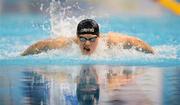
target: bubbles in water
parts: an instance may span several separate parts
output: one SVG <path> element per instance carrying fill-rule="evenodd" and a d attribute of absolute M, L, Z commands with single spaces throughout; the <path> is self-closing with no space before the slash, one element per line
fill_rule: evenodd
<path fill-rule="evenodd" d="M 172 59 L 177 59 L 177 52 L 178 54 L 177 50 L 178 52 L 178 47 L 174 45 L 162 45 L 160 46 L 156 46 L 154 47 L 156 54 L 155 54 L 157 58 Z"/>
<path fill-rule="evenodd" d="M 40 6 L 40 10 L 43 11 L 44 5 L 42 3 Z"/>

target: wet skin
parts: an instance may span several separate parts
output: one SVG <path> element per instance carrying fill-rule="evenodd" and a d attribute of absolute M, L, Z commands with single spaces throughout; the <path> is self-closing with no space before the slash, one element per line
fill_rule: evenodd
<path fill-rule="evenodd" d="M 96 50 L 98 43 L 99 37 L 97 35 L 89 34 L 85 34 L 83 35 L 79 35 L 78 38 L 78 43 L 81 50 L 82 54 L 86 55 L 90 55 Z"/>
<path fill-rule="evenodd" d="M 122 47 L 125 49 L 130 49 L 133 47 L 138 51 L 146 53 L 149 53 L 154 54 L 154 51 L 151 46 L 146 43 L 142 40 L 139 39 L 135 37 L 124 35 L 123 35 L 119 33 L 115 33 L 111 32 L 112 33 L 108 33 L 108 35 L 103 37 L 91 34 L 85 34 L 76 36 L 78 37 L 69 38 L 61 37 L 54 39 L 48 39 L 40 41 L 32 45 L 25 50 L 21 55 L 24 56 L 33 54 L 37 54 L 43 52 L 45 52 L 52 49 L 59 49 L 65 47 L 67 47 L 67 45 L 72 44 L 75 42 L 80 48 L 83 55 L 91 55 L 96 49 L 98 45 L 100 39 L 101 41 L 102 39 L 107 41 L 107 45 L 110 49 L 112 47 L 120 44 L 124 46 Z"/>

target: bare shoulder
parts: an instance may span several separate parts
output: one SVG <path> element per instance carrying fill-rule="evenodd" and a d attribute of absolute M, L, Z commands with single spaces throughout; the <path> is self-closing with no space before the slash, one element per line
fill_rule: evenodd
<path fill-rule="evenodd" d="M 50 45 L 59 46 L 57 45 L 64 46 L 71 44 L 76 41 L 76 38 L 74 37 L 58 37 L 53 39 L 49 39 L 46 41 L 48 41 Z"/>
<path fill-rule="evenodd" d="M 78 42 L 78 41 L 77 37 L 72 37 L 69 39 L 72 43 L 73 42 L 77 44 Z"/>
<path fill-rule="evenodd" d="M 111 32 L 107 34 L 109 35 L 106 37 L 108 37 L 108 41 L 114 43 L 121 43 L 134 42 L 139 42 L 144 41 L 136 37 L 127 35 L 125 34 L 113 32 Z"/>
<path fill-rule="evenodd" d="M 123 48 L 128 49 L 132 47 L 133 47 L 137 48 L 135 49 L 139 51 L 142 50 L 142 52 L 153 53 L 154 53 L 154 52 L 150 45 L 145 42 L 142 40 L 136 37 L 130 36 L 124 34 L 112 32 L 110 32 L 109 34 L 108 32 L 107 40 L 109 45 L 110 45 L 114 44 L 112 45 L 122 44 L 123 46 Z"/>
<path fill-rule="evenodd" d="M 124 43 L 127 42 L 131 37 L 132 39 L 132 37 L 119 33 L 113 32 L 109 32 L 107 36 L 107 41 L 110 43 L 116 44 L 120 43 Z"/>
<path fill-rule="evenodd" d="M 109 32 L 108 35 L 109 38 L 135 38 L 137 37 L 127 35 L 122 33 L 113 32 Z"/>

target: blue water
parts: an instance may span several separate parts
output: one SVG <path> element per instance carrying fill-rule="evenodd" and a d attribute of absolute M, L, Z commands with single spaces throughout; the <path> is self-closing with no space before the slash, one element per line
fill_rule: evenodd
<path fill-rule="evenodd" d="M 180 25 L 179 26 L 180 18 L 177 16 L 169 15 L 156 18 L 139 17 L 125 18 L 121 17 L 117 17 L 97 18 L 97 20 L 100 24 L 101 29 L 101 33 L 114 32 L 118 32 L 132 36 L 138 37 L 151 45 L 155 50 L 156 53 L 153 57 L 152 55 L 135 53 L 135 57 L 131 52 L 127 54 L 126 52 L 121 54 L 114 54 L 118 56 L 111 57 L 107 53 L 105 57 L 100 58 L 86 57 L 80 57 L 79 59 L 80 53 L 79 55 L 75 54 L 68 54 L 64 57 L 63 53 L 58 55 L 58 54 L 53 55 L 51 52 L 45 55 L 39 55 L 24 57 L 18 55 L 23 52 L 28 46 L 40 40 L 46 39 L 50 37 L 52 33 L 51 30 L 51 26 L 50 17 L 41 15 L 15 15 L 4 15 L 0 16 L 0 43 L 1 41 L 0 50 L 1 48 L 0 57 L 1 65 L 16 64 L 20 65 L 33 64 L 68 64 L 90 64 L 88 63 L 97 64 L 110 64 L 133 65 L 142 65 L 171 66 L 175 66 L 180 64 L 180 37 L 178 36 L 180 33 L 179 29 Z M 35 63 L 36 60 L 39 63 Z"/>
<path fill-rule="evenodd" d="M 80 103 L 83 105 L 95 105 L 96 101 L 100 105 L 151 105 L 179 105 L 180 92 L 179 88 L 180 84 L 180 69 L 177 67 L 158 67 L 136 66 L 123 66 L 93 65 L 76 65 L 70 66 L 50 65 L 48 66 L 17 66 L 1 67 L 0 70 L 0 104 L 3 105 L 79 105 Z"/>
<path fill-rule="evenodd" d="M 25 50 L 30 45 L 40 40 L 51 37 L 52 31 L 51 21 L 49 16 L 30 14 L 32 15 L 9 14 L 9 15 L 0 15 L 0 94 L 0 105 L 77 105 L 84 102 L 87 105 L 92 105 L 92 101 L 96 101 L 100 105 L 180 105 L 180 87 L 180 66 L 180 29 L 179 31 L 180 23 L 180 17 L 169 14 L 161 17 L 121 17 L 115 16 L 103 18 L 96 18 L 101 28 L 101 33 L 106 33 L 110 31 L 114 32 L 118 32 L 138 37 L 151 45 L 155 51 L 155 55 L 147 54 L 131 51 L 123 51 L 123 53 L 113 53 L 116 55 L 105 55 L 92 57 L 87 57 L 76 53 L 70 54 L 74 51 L 68 49 L 66 53 L 62 51 L 54 51 L 36 55 L 22 57 L 19 54 Z M 79 91 L 82 90 L 87 88 L 96 90 L 85 93 Z M 86 97 L 88 100 L 90 96 L 93 100 L 85 101 Z"/>

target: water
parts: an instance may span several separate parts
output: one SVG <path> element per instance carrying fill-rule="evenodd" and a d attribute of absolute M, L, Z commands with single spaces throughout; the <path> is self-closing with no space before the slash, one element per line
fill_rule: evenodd
<path fill-rule="evenodd" d="M 46 39 L 50 37 L 56 37 L 56 35 L 52 36 L 50 18 L 46 16 L 36 15 L 27 15 L 23 16 L 17 15 L 5 15 L 0 17 L 2 21 L 0 23 L 2 27 L 0 33 L 0 42 L 2 43 L 0 46 L 1 51 L 0 54 L 1 65 L 11 64 L 26 65 L 30 64 L 34 65 L 38 63 L 32 62 L 36 61 L 40 62 L 38 64 L 65 64 L 69 63 L 72 64 L 82 64 L 86 63 L 101 64 L 110 64 L 133 65 L 147 65 L 166 66 L 164 65 L 170 66 L 179 65 L 179 60 L 180 55 L 179 50 L 179 44 L 180 40 L 178 36 L 180 33 L 178 29 L 179 25 L 178 22 L 180 21 L 178 17 L 174 16 L 170 16 L 158 18 L 154 19 L 155 18 L 133 18 L 133 20 L 129 19 L 119 18 L 114 17 L 104 18 L 97 18 L 97 20 L 100 24 L 102 33 L 106 33 L 110 31 L 117 32 L 130 35 L 135 36 L 140 38 L 151 45 L 155 51 L 155 55 L 140 53 L 136 51 L 130 50 L 120 50 L 116 48 L 109 50 L 104 46 L 98 46 L 98 50 L 93 56 L 89 57 L 85 57 L 81 55 L 78 46 L 76 45 L 69 46 L 69 48 L 61 50 L 54 50 L 44 53 L 38 55 L 23 57 L 19 56 L 28 46 L 40 40 Z M 66 31 L 70 31 L 67 27 L 65 30 L 61 30 L 64 34 Z M 67 37 L 72 36 L 72 34 L 66 34 Z M 66 53 L 66 56 L 64 56 L 64 52 L 70 52 L 72 53 Z M 71 33 L 75 34 L 74 30 L 71 30 Z M 75 28 L 77 24 L 74 23 L 73 25 Z M 100 45 L 105 45 L 102 41 Z M 142 28 L 146 26 L 148 28 Z M 70 26 L 68 24 L 66 27 Z"/>
<path fill-rule="evenodd" d="M 155 67 L 133 66 L 119 66 L 97 65 L 83 65 L 63 66 L 59 66 L 35 66 L 25 67 L 19 66 L 1 67 L 0 76 L 1 81 L 0 86 L 0 104 L 3 105 L 22 105 L 20 104 L 27 105 L 78 105 L 78 103 L 84 105 L 92 105 L 96 103 L 100 105 L 164 105 L 178 105 L 180 96 L 179 91 L 179 81 L 180 69 L 177 67 Z"/>
<path fill-rule="evenodd" d="M 94 104 L 103 105 L 180 105 L 180 92 L 179 88 L 180 84 L 180 66 L 180 39 L 178 35 L 180 34 L 179 27 L 180 18 L 169 13 L 158 16 L 144 16 L 136 17 L 123 15 L 119 16 L 110 15 L 106 16 L 102 15 L 98 16 L 89 11 L 85 13 L 83 12 L 86 7 L 82 4 L 77 4 L 73 7 L 64 8 L 60 8 L 58 3 L 51 2 L 49 9 L 49 14 L 8 14 L 0 15 L 0 87 L 0 105 L 79 105 L 90 105 Z M 100 25 L 101 33 L 114 32 L 118 32 L 138 37 L 151 45 L 155 51 L 155 55 L 146 54 L 132 50 L 123 50 L 115 47 L 110 50 L 107 49 L 104 42 L 100 42 L 96 52 L 92 56 L 88 57 L 81 54 L 77 45 L 73 45 L 63 49 L 50 51 L 36 55 L 22 57 L 20 54 L 30 45 L 40 40 L 50 38 L 48 37 L 54 38 L 58 36 L 63 36 L 70 37 L 75 35 L 77 23 L 83 18 L 95 18 Z M 83 10 L 76 13 L 79 9 L 75 8 L 78 6 L 82 6 Z M 66 12 L 71 16 L 66 16 Z M 44 10 L 42 6 L 40 10 Z"/>

